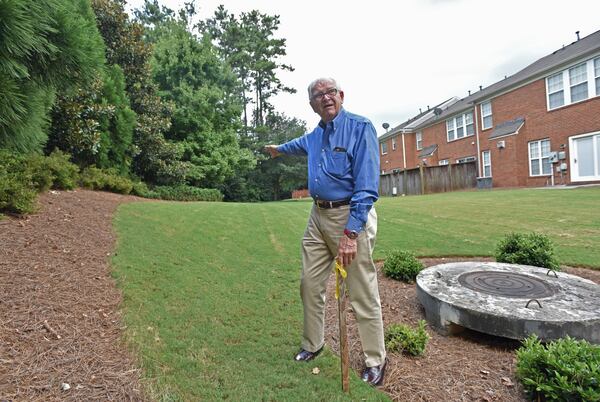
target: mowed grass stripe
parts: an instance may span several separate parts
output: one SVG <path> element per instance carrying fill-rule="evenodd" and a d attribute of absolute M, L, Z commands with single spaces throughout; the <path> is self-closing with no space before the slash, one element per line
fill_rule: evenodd
<path fill-rule="evenodd" d="M 291 360 L 299 345 L 302 321 L 299 295 L 300 253 L 299 243 L 310 206 L 309 202 L 256 204 L 199 203 L 161 203 L 124 204 L 115 220 L 119 235 L 118 253 L 114 258 L 115 272 L 124 293 L 125 318 L 129 328 L 127 337 L 141 356 L 152 394 L 158 399 L 173 400 L 349 400 L 339 390 L 339 360 L 327 353 L 313 365 L 296 363 Z M 368 400 L 386 400 L 385 396 L 369 388 L 354 377 L 352 398 L 364 398 Z M 312 375 L 310 370 L 318 365 L 322 371 L 319 376 Z"/>
<path fill-rule="evenodd" d="M 290 359 L 299 344 L 302 328 L 302 313 L 299 295 L 300 241 L 311 205 L 309 200 L 251 204 L 148 202 L 122 205 L 115 219 L 119 247 L 113 261 L 115 275 L 124 295 L 124 309 L 128 340 L 140 356 L 151 394 L 158 400 L 376 400 L 386 398 L 382 394 L 365 386 L 354 375 L 349 399 L 339 391 L 339 359 L 327 353 L 312 364 L 297 364 Z M 387 251 L 398 248 L 410 250 L 422 256 L 491 255 L 498 240 L 511 231 L 538 231 L 549 235 L 555 243 L 561 263 L 600 267 L 600 187 L 569 190 L 517 190 L 451 193 L 410 197 L 382 198 L 378 203 L 379 233 L 375 256 L 382 259 Z M 311 369 L 318 366 L 322 374 L 312 376 Z"/>

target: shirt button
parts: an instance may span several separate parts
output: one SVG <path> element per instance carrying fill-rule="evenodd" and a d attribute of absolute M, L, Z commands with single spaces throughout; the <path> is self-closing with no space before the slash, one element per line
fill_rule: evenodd
<path fill-rule="evenodd" d="M 315 182 L 318 182 L 318 179 L 315 179 Z"/>
<path fill-rule="evenodd" d="M 322 152 L 326 151 L 324 150 L 326 149 L 322 148 Z"/>

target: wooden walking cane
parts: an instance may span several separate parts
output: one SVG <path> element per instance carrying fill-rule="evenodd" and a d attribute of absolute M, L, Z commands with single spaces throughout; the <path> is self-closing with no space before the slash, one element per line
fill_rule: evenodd
<path fill-rule="evenodd" d="M 341 374 L 342 390 L 347 393 L 349 392 L 349 354 L 347 337 L 346 316 L 346 284 L 345 280 L 347 273 L 342 265 L 336 260 L 335 264 L 336 282 L 336 298 L 338 302 L 339 337 L 340 347 L 341 369 Z"/>

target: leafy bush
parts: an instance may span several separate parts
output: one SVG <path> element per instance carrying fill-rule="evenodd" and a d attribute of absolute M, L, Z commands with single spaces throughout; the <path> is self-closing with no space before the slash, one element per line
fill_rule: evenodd
<path fill-rule="evenodd" d="M 40 166 L 40 168 L 44 169 L 51 173 L 53 178 L 52 189 L 71 190 L 76 188 L 79 177 L 79 168 L 74 164 L 70 162 L 70 155 L 58 150 L 54 150 L 48 157 L 44 158 L 43 162 Z"/>
<path fill-rule="evenodd" d="M 418 274 L 423 268 L 423 264 L 417 259 L 413 253 L 407 251 L 400 250 L 389 253 L 385 260 L 383 267 L 383 271 L 385 275 L 393 279 L 400 280 L 407 282 L 413 282 L 416 278 Z"/>
<path fill-rule="evenodd" d="M 131 194 L 142 197 L 146 197 L 148 198 L 149 193 L 149 189 L 145 182 L 140 181 L 139 181 L 131 183 L 133 184 Z"/>
<path fill-rule="evenodd" d="M 33 183 L 31 172 L 27 167 L 26 157 L 14 155 L 7 151 L 0 150 L 0 211 L 22 214 L 31 213 L 35 211 L 35 204 L 37 192 Z"/>
<path fill-rule="evenodd" d="M 501 262 L 528 265 L 547 268 L 555 270 L 560 270 L 560 266 L 558 261 L 554 254 L 553 245 L 550 239 L 545 235 L 533 232 L 529 234 L 517 233 L 511 233 L 507 235 L 498 244 L 495 255 L 497 261 Z"/>
<path fill-rule="evenodd" d="M 385 343 L 387 351 L 396 352 L 405 352 L 415 356 L 423 355 L 425 350 L 426 345 L 430 337 L 425 329 L 426 323 L 424 320 L 420 320 L 417 329 L 413 329 L 406 325 L 402 324 L 392 324 L 386 329 L 385 336 Z"/>
<path fill-rule="evenodd" d="M 157 186 L 147 193 L 148 198 L 158 198 L 166 200 L 187 201 L 223 201 L 223 195 L 218 189 L 211 189 L 199 188 L 186 185 L 179 185 L 177 186 Z"/>
<path fill-rule="evenodd" d="M 124 194 L 129 194 L 133 188 L 133 184 L 130 179 L 120 176 L 114 170 L 103 170 L 92 166 L 85 169 L 81 174 L 80 182 L 83 187 L 96 190 L 101 190 Z"/>
<path fill-rule="evenodd" d="M 600 346 L 594 346 L 584 340 L 579 341 L 569 337 L 550 342 L 547 346 L 542 345 L 536 335 L 532 335 L 523 342 L 523 346 L 517 350 L 517 376 L 530 396 L 534 400 L 557 401 L 600 401 Z"/>

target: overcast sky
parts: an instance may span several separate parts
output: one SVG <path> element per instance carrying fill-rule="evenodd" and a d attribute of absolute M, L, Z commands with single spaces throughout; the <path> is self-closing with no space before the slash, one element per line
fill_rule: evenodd
<path fill-rule="evenodd" d="M 477 91 L 480 85 L 485 88 L 559 48 L 576 40 L 576 30 L 582 38 L 600 29 L 600 0 L 561 1 L 553 0 L 407 0 L 395 1 L 373 0 L 293 0 L 196 0 L 201 20 L 211 16 L 220 3 L 233 14 L 256 9 L 264 13 L 280 16 L 280 28 L 275 36 L 286 39 L 287 56 L 279 60 L 296 68 L 294 72 L 283 72 L 279 75 L 284 83 L 299 90 L 295 95 L 279 95 L 273 102 L 278 111 L 306 121 L 310 130 L 316 125 L 319 117 L 308 106 L 306 87 L 316 77 L 331 76 L 337 79 L 345 93 L 344 108 L 370 118 L 380 135 L 385 132 L 381 124 L 387 122 L 393 127 L 426 109 L 454 96 L 461 98 L 468 95 L 468 90 Z M 169 8 L 178 9 L 183 0 L 158 0 Z M 130 0 L 129 7 L 139 7 L 144 0 Z"/>

